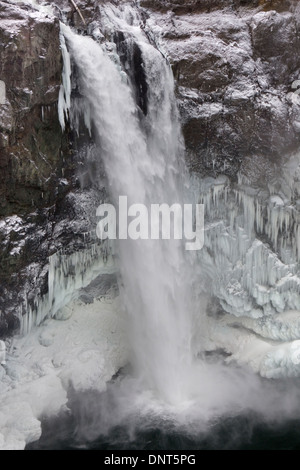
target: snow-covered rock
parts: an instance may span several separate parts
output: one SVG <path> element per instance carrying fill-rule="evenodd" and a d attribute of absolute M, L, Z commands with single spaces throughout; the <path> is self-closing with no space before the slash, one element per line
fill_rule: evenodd
<path fill-rule="evenodd" d="M 23 449 L 26 444 L 38 440 L 41 434 L 40 418 L 48 416 L 54 416 L 67 407 L 69 388 L 76 392 L 91 390 L 103 391 L 111 377 L 127 362 L 127 350 L 124 339 L 124 323 L 120 314 L 118 299 L 112 299 L 105 295 L 102 299 L 86 305 L 81 302 L 73 302 L 68 305 L 70 317 L 62 321 L 52 319 L 44 322 L 40 327 L 36 327 L 25 337 L 16 337 L 11 341 L 7 357 L 6 373 L 0 376 L 0 390 L 1 394 L 0 413 L 0 450 Z"/>
<path fill-rule="evenodd" d="M 296 2 L 237 2 L 216 1 L 198 2 L 178 2 L 142 1 L 149 15 L 145 22 L 145 27 L 171 62 L 176 80 L 179 107 L 181 112 L 188 162 L 191 169 L 200 173 L 216 175 L 222 173 L 235 176 L 243 158 L 258 154 L 262 160 L 278 158 L 299 146 L 299 133 L 297 125 L 300 110 L 298 101 L 291 102 L 292 83 L 299 78 L 300 70 L 299 38 L 297 33 L 300 17 Z"/>

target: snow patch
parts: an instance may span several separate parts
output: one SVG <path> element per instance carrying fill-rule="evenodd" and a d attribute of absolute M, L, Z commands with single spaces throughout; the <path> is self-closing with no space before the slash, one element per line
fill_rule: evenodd
<path fill-rule="evenodd" d="M 6 372 L 0 379 L 1 402 L 0 407 L 0 449 L 23 449 L 26 444 L 39 439 L 41 432 L 40 418 L 54 415 L 67 406 L 67 391 L 70 386 L 76 391 L 91 390 L 105 391 L 107 381 L 125 364 L 128 356 L 124 338 L 124 324 L 120 312 L 119 299 L 102 298 L 102 300 L 86 305 L 78 301 L 69 304 L 71 316 L 63 322 L 49 318 L 40 327 L 36 327 L 25 337 L 14 337 L 8 349 Z"/>

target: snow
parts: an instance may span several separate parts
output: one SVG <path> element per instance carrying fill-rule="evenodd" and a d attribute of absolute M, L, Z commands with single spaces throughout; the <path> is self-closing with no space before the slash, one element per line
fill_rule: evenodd
<path fill-rule="evenodd" d="M 91 390 L 103 391 L 111 378 L 127 360 L 127 352 L 124 339 L 123 321 L 120 315 L 119 298 L 111 299 L 108 295 L 86 305 L 78 301 L 71 302 L 68 306 L 69 314 L 64 320 L 48 319 L 40 327 L 36 327 L 25 337 L 15 337 L 8 343 L 7 362 L 5 369 L 0 368 L 0 390 L 1 394 L 0 415 L 0 450 L 23 449 L 27 443 L 39 439 L 41 432 L 41 416 L 54 416 L 67 406 L 67 393 L 70 386 L 76 391 Z"/>
<path fill-rule="evenodd" d="M 227 363 L 237 363 L 250 366 L 254 372 L 258 373 L 263 377 L 276 379 L 290 377 L 298 377 L 300 373 L 300 341 L 291 339 L 293 336 L 299 338 L 299 331 L 300 311 L 291 311 L 282 315 L 277 321 L 273 319 L 261 319 L 258 321 L 252 318 L 244 317 L 238 319 L 232 315 L 226 315 L 220 320 L 209 318 L 206 330 L 207 334 L 207 338 L 202 338 L 205 344 L 207 350 L 214 350 L 217 348 L 221 348 L 230 354 L 226 360 Z M 278 337 L 279 323 L 283 333 L 278 340 L 270 339 L 270 335 Z M 284 335 L 284 325 L 286 325 L 291 334 Z M 288 337 L 289 341 L 285 341 Z"/>
<path fill-rule="evenodd" d="M 6 86 L 4 81 L 0 80 L 0 104 L 2 105 L 6 103 Z"/>
<path fill-rule="evenodd" d="M 31 6 L 31 7 L 44 15 L 54 16 L 54 11 L 52 7 L 50 6 L 49 2 L 44 1 L 32 0 L 10 0 L 10 3 L 19 4 L 25 4 Z"/>

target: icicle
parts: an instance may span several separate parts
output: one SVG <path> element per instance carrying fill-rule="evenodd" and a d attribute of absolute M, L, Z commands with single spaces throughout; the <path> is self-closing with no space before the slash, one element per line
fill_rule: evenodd
<path fill-rule="evenodd" d="M 64 24 L 60 23 L 61 32 L 60 33 L 60 41 L 63 61 L 62 82 L 59 93 L 58 108 L 58 112 L 60 124 L 63 132 L 64 131 L 68 116 L 71 104 L 71 64 L 70 55 L 67 48 L 65 38 L 63 34 Z"/>
<path fill-rule="evenodd" d="M 33 326 L 38 325 L 47 317 L 52 317 L 73 298 L 77 291 L 86 286 L 99 274 L 112 273 L 116 270 L 113 258 L 113 245 L 107 240 L 101 243 L 99 241 L 90 245 L 88 240 L 86 249 L 74 253 L 70 255 L 66 255 L 62 252 L 58 252 L 52 255 L 49 259 L 48 282 L 48 293 L 41 298 L 35 298 L 33 307 L 29 306 L 25 298 L 25 315 L 21 315 L 21 333 L 26 334 L 31 330 Z M 88 239 L 92 239 L 94 231 L 87 234 Z"/>
<path fill-rule="evenodd" d="M 245 186 L 232 189 L 220 185 L 218 179 L 208 184 L 204 182 L 202 186 L 201 200 L 206 206 L 207 217 L 211 222 L 206 231 L 205 245 L 200 255 L 213 280 L 213 293 L 222 300 L 223 308 L 229 313 L 239 316 L 245 314 L 253 316 L 262 315 L 269 315 L 300 306 L 300 279 L 296 276 L 297 268 L 296 261 L 300 259 L 300 228 L 298 212 L 294 208 L 285 204 L 282 198 L 275 193 L 275 186 L 270 185 L 270 195 L 261 192 L 261 198 Z M 239 289 L 223 288 L 229 282 L 228 286 L 232 285 L 233 279 L 240 284 Z M 256 239 L 258 235 L 266 236 L 271 247 Z M 246 181 L 238 174 L 239 184 Z M 221 222 L 217 226 L 214 222 L 220 218 Z M 257 309 L 258 304 L 261 310 Z M 219 282 L 214 281 L 219 278 Z"/>

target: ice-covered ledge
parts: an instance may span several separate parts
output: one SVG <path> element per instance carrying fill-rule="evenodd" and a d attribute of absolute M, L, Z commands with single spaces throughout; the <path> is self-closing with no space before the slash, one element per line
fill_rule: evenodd
<path fill-rule="evenodd" d="M 1 395 L 0 414 L 0 450 L 23 449 L 26 444 L 38 440 L 41 434 L 40 418 L 57 414 L 67 406 L 69 386 L 74 391 L 96 390 L 100 392 L 105 390 L 106 384 L 111 378 L 127 361 L 127 350 L 124 338 L 124 323 L 118 298 L 109 293 L 86 305 L 80 300 L 72 302 L 61 311 L 61 320 L 51 319 L 45 320 L 41 326 L 35 328 L 25 337 L 15 337 L 8 344 L 7 364 L 4 368 L 0 366 L 0 391 Z"/>
<path fill-rule="evenodd" d="M 72 300 L 78 297 L 81 289 L 89 285 L 98 276 L 117 273 L 117 267 L 115 261 L 113 244 L 108 240 L 104 242 L 97 240 L 96 233 L 91 234 L 86 234 L 87 240 L 91 237 L 94 239 L 93 243 L 86 242 L 86 248 L 67 254 L 62 251 L 55 253 L 49 258 L 48 279 L 48 293 L 41 297 L 37 296 L 34 300 L 33 304 L 27 306 L 25 314 L 20 316 L 20 328 L 21 334 L 28 334 L 34 325 L 40 325 L 45 318 L 52 318 L 60 315 L 60 310 Z"/>
<path fill-rule="evenodd" d="M 207 283 L 212 294 L 218 301 L 218 306 L 214 304 L 208 308 L 207 326 L 207 336 L 199 334 L 198 342 L 208 350 L 222 347 L 230 356 L 229 361 L 233 360 L 250 365 L 255 371 L 266 377 L 273 378 L 299 376 L 300 330 L 300 227 L 299 199 L 300 191 L 300 154 L 296 153 L 280 164 L 264 163 L 257 157 L 249 159 L 243 166 L 236 183 L 232 183 L 227 177 L 195 179 L 193 184 L 196 197 L 205 205 L 206 214 L 205 243 L 198 256 L 202 279 Z"/>

